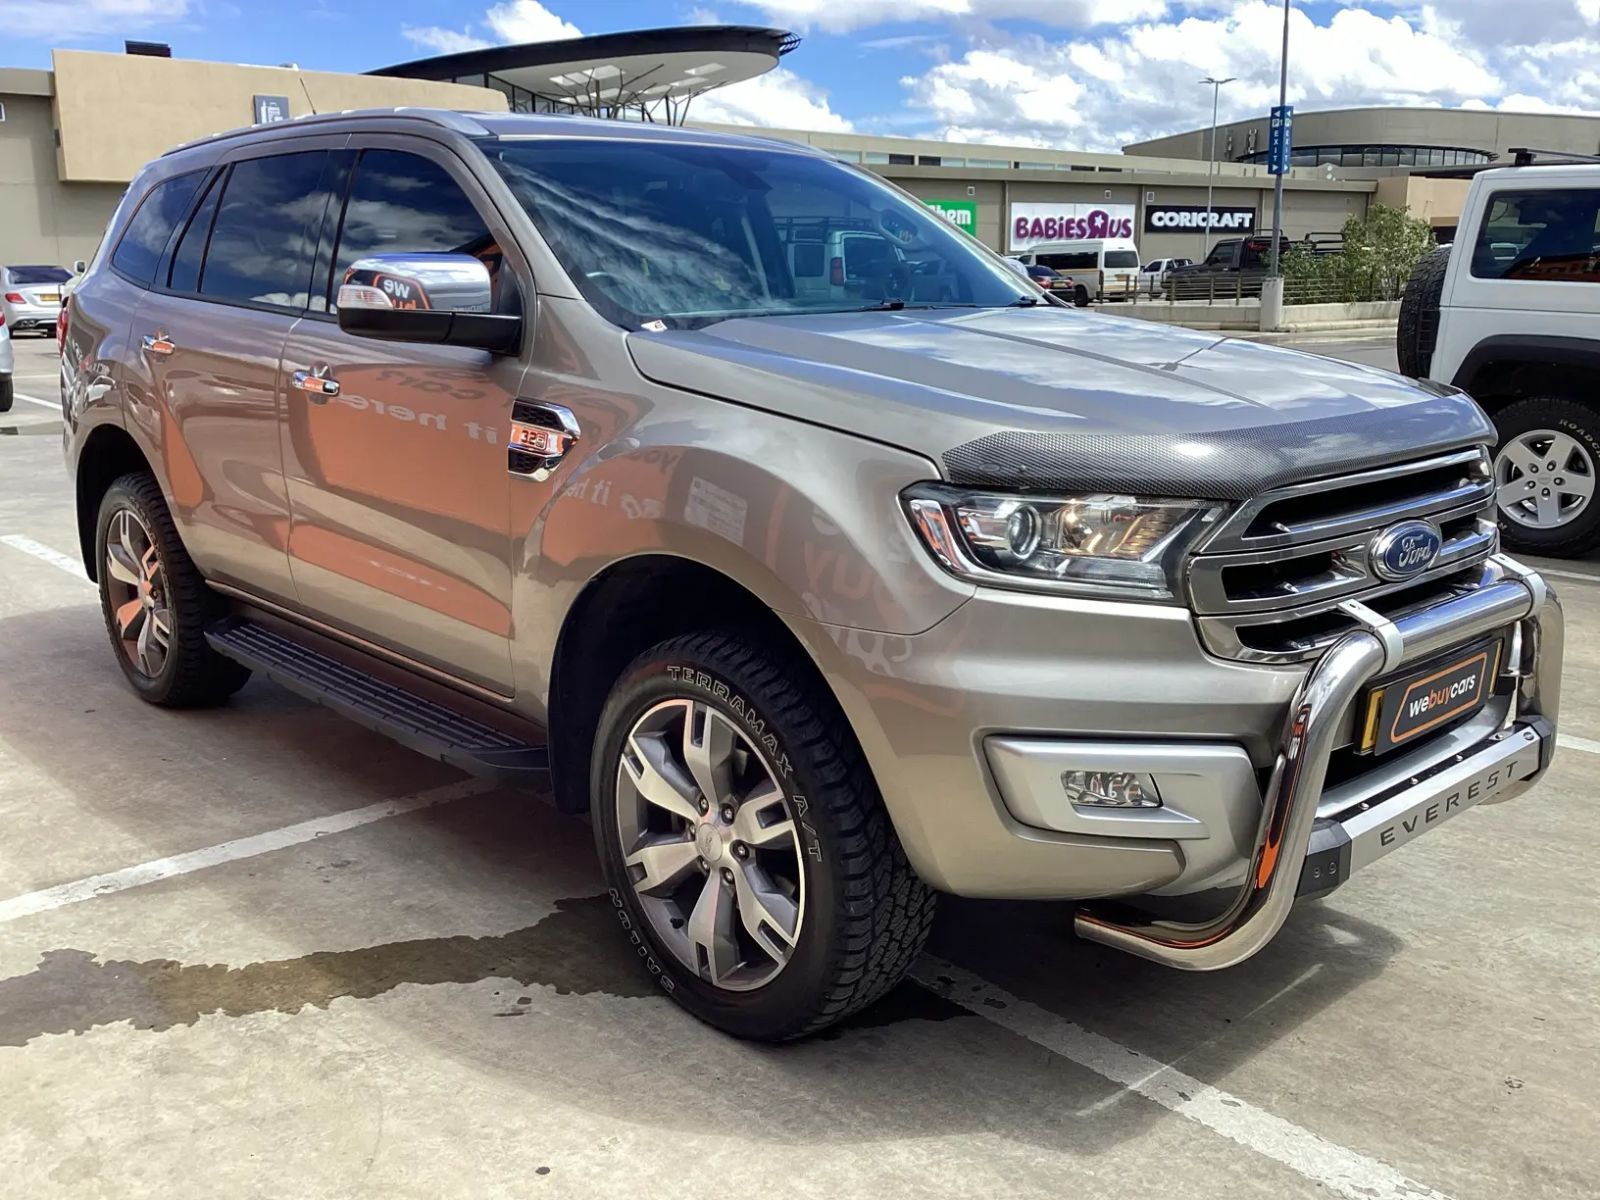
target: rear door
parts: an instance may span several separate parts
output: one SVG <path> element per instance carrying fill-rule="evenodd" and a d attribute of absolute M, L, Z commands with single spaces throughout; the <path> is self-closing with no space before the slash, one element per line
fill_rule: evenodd
<path fill-rule="evenodd" d="M 329 198 L 330 153 L 343 136 L 252 145 L 234 152 L 205 181 L 204 192 L 133 316 L 127 381 L 130 419 L 145 424 L 149 444 L 161 446 L 170 499 L 189 552 L 210 578 L 268 600 L 291 604 L 295 595 L 287 557 L 289 511 L 284 492 L 280 439 L 279 358 L 285 339 L 303 311 L 309 291 L 316 239 Z"/>
<path fill-rule="evenodd" d="M 502 312 L 532 300 L 531 278 L 488 196 L 453 152 L 427 140 L 397 135 L 355 137 L 351 178 L 342 210 L 330 214 L 325 241 L 334 249 L 319 273 L 310 313 L 288 339 L 281 369 L 287 408 L 283 445 L 286 485 L 293 518 L 288 551 L 301 606 L 314 617 L 416 662 L 506 696 L 511 693 L 511 580 L 507 435 L 522 369 L 517 358 L 469 348 L 379 341 L 345 334 L 337 325 L 337 287 L 352 261 L 375 253 L 459 252 L 479 256 L 491 267 Z"/>

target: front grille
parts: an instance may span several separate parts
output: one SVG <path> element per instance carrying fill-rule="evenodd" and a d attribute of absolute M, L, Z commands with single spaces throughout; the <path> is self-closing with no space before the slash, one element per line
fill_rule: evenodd
<path fill-rule="evenodd" d="M 1187 566 L 1187 592 L 1205 644 L 1214 655 L 1250 661 L 1295 662 L 1313 658 L 1358 623 L 1339 606 L 1355 599 L 1389 617 L 1403 615 L 1478 586 L 1482 562 L 1498 548 L 1498 535 L 1493 513 L 1494 489 L 1487 456 L 1476 448 L 1394 466 L 1272 490 L 1247 501 L 1207 537 Z M 1428 572 L 1401 583 L 1385 582 L 1373 569 L 1370 549 L 1375 538 L 1392 524 L 1409 519 L 1428 519 L 1441 529 L 1443 547 Z"/>

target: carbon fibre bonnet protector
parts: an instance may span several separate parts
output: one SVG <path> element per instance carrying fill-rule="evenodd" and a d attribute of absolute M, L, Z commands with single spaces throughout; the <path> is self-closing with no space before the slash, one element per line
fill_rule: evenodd
<path fill-rule="evenodd" d="M 1411 404 L 1298 422 L 1263 424 L 1208 433 L 1079 434 L 1063 432 L 1007 431 L 992 433 L 949 450 L 942 456 L 949 482 L 963 486 L 1046 492 L 1123 493 L 1180 498 L 1243 500 L 1270 488 L 1381 466 L 1495 441 L 1492 423 L 1463 394 L 1454 392 Z"/>

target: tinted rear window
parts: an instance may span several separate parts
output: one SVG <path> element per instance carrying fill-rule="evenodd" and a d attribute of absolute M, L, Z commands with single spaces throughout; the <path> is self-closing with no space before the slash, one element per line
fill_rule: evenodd
<path fill-rule="evenodd" d="M 8 268 L 9 281 L 15 285 L 42 285 L 63 283 L 71 279 L 71 273 L 62 268 L 50 266 L 18 266 Z"/>
<path fill-rule="evenodd" d="M 1600 189 L 1546 189 L 1498 192 L 1491 199 L 1473 251 L 1471 269 L 1475 277 L 1600 284 Z"/>
<path fill-rule="evenodd" d="M 1108 268 L 1137 268 L 1139 264 L 1137 252 L 1122 250 L 1107 250 L 1104 255 L 1104 265 Z"/>
<path fill-rule="evenodd" d="M 204 174 L 202 170 L 173 177 L 157 185 L 147 194 L 114 251 L 111 262 L 115 270 L 142 286 L 149 286 L 161 257 L 176 225 L 185 215 Z"/>
<path fill-rule="evenodd" d="M 327 151 L 309 151 L 244 160 L 235 164 L 226 182 L 209 243 L 199 289 L 206 297 L 301 310 L 308 301 L 312 261 L 328 196 L 320 187 Z"/>
<path fill-rule="evenodd" d="M 1097 268 L 1097 257 L 1095 252 L 1040 253 L 1035 255 L 1035 261 L 1058 271 L 1070 272 L 1076 270 L 1092 270 Z"/>

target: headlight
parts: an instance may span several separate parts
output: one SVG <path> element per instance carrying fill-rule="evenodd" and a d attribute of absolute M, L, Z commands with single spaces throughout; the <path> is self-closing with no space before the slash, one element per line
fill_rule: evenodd
<path fill-rule="evenodd" d="M 1209 501 L 1141 498 L 1106 494 L 1064 497 L 1023 496 L 970 491 L 924 483 L 903 493 L 908 513 L 923 542 L 946 569 L 964 578 L 997 586 L 1138 600 L 1171 601 L 1179 591 L 1179 570 L 1185 551 L 1222 512 L 1223 505 Z"/>

